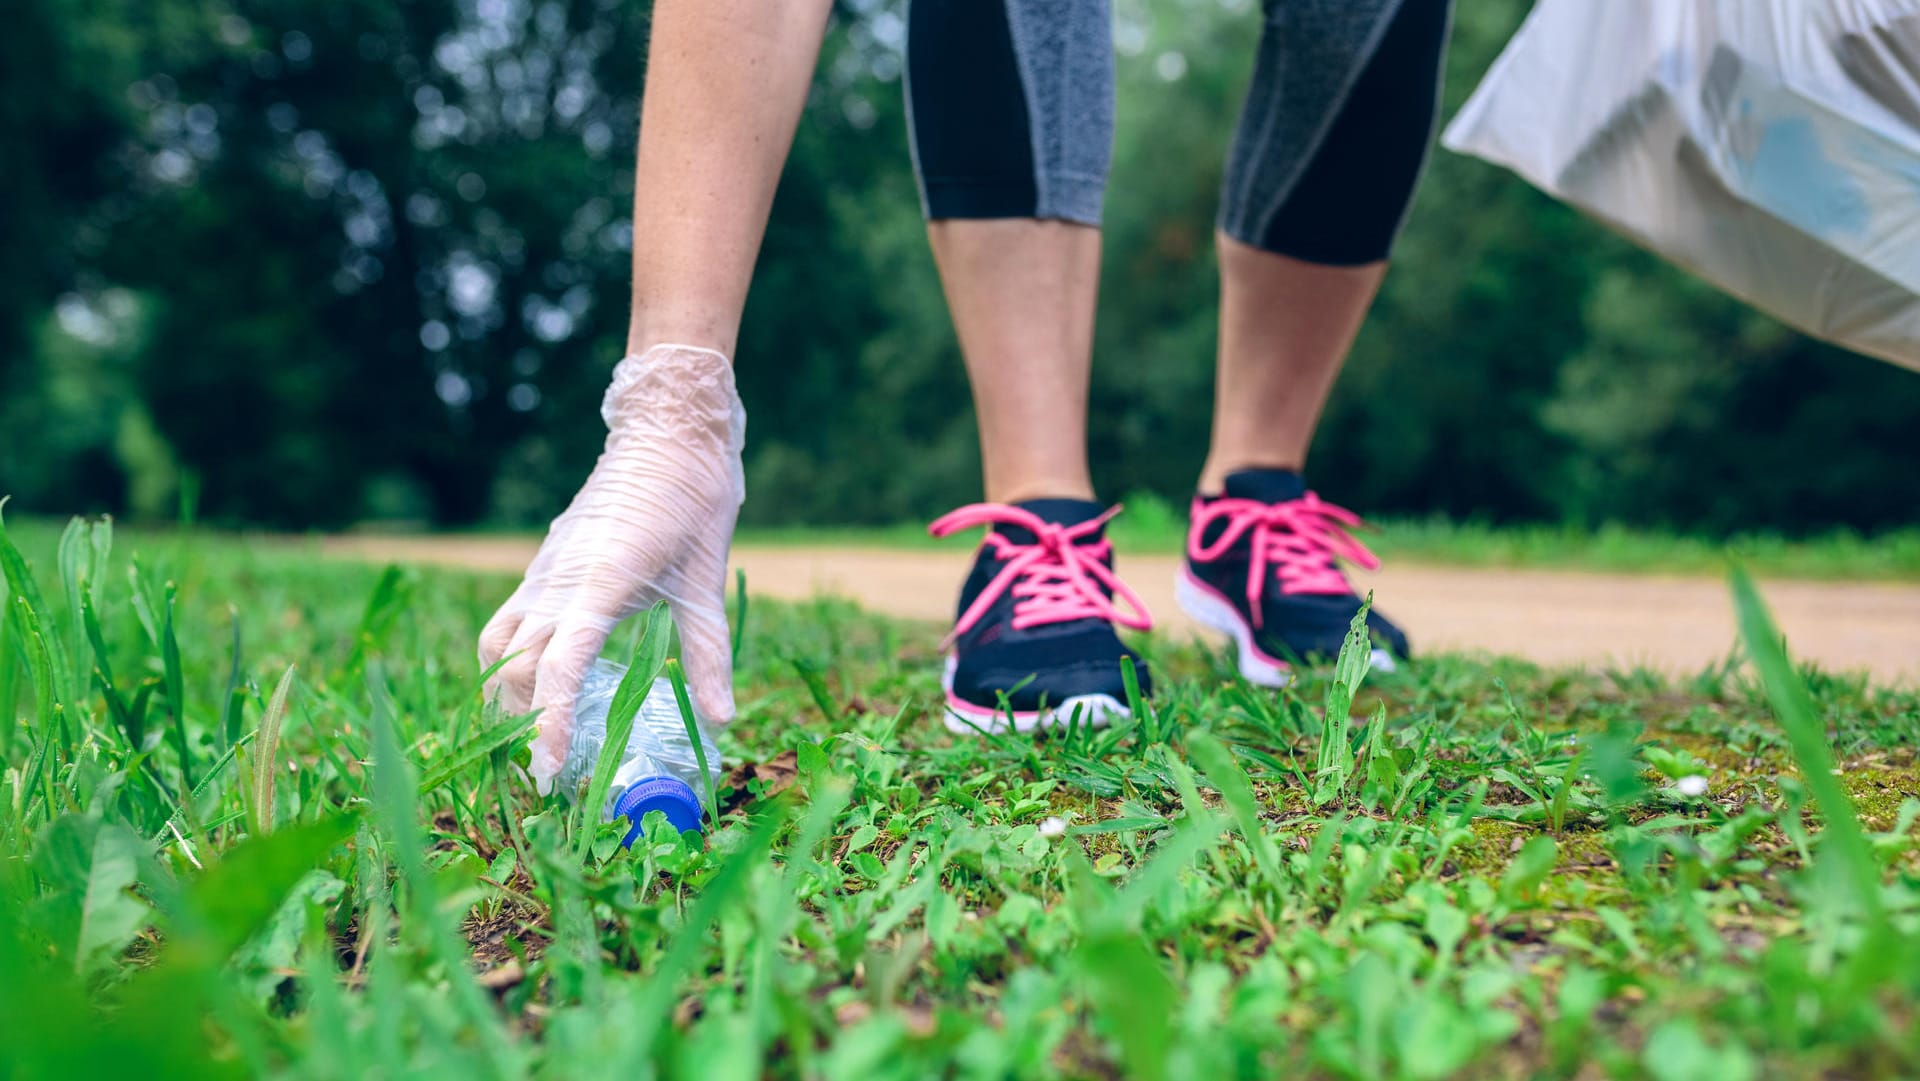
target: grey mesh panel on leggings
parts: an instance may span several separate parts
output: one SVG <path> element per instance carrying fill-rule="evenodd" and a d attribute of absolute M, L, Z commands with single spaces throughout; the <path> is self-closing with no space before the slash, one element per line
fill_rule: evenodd
<path fill-rule="evenodd" d="M 1252 82 L 1228 159 L 1218 224 L 1243 243 L 1317 262 L 1346 265 L 1384 259 L 1403 218 L 1433 130 L 1449 0 L 1264 0 L 1264 23 Z M 1098 224 L 1101 190 L 1111 156 L 1113 73 L 1108 0 L 911 0 L 907 70 L 910 131 L 926 214 L 932 219 L 1038 217 Z"/>
<path fill-rule="evenodd" d="M 925 211 L 930 218 L 1039 217 L 1098 224 L 1111 156 L 1113 128 L 1114 68 L 1109 0 L 913 0 L 909 12 L 907 83 L 909 131 Z"/>

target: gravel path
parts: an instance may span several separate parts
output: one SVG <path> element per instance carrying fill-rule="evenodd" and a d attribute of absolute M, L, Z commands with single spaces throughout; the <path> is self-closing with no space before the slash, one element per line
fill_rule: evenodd
<path fill-rule="evenodd" d="M 1726 656 L 1736 637 L 1727 585 L 1718 579 L 1402 564 L 1355 578 L 1362 589 L 1373 588 L 1381 608 L 1408 629 L 1416 649 L 1514 654 L 1543 664 L 1650 668 L 1669 674 L 1691 674 Z M 1813 660 L 1832 672 L 1868 670 L 1878 681 L 1920 685 L 1920 584 L 1773 580 L 1762 586 L 1796 658 Z M 952 552 L 870 548 L 738 547 L 733 555 L 754 594 L 798 600 L 822 591 L 845 596 L 874 611 L 933 621 L 949 619 L 968 550 L 957 543 Z M 532 557 L 534 541 L 498 538 L 341 536 L 320 541 L 323 555 L 434 564 L 518 574 Z M 1118 569 L 1148 605 L 1158 628 L 1180 636 L 1197 632 L 1174 601 L 1172 584 L 1179 560 L 1171 555 L 1123 556 Z"/>

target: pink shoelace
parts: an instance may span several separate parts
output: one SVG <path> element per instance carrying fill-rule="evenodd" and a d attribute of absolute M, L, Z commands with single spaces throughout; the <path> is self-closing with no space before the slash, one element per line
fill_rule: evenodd
<path fill-rule="evenodd" d="M 975 626 L 1000 596 L 1009 591 L 1016 599 L 1012 627 L 1022 629 L 1088 618 L 1104 619 L 1141 631 L 1152 626 L 1144 604 L 1107 566 L 1112 544 L 1104 539 L 1087 543 L 1121 508 L 1116 506 L 1095 519 L 1069 526 L 1056 525 L 1013 505 L 981 503 L 962 507 L 932 522 L 928 533 L 937 538 L 977 526 L 1010 525 L 1026 529 L 1036 538 L 1033 544 L 1020 544 L 999 533 L 989 532 L 984 541 L 1005 564 L 959 619 L 942 647 Z M 1118 608 L 1101 587 L 1110 589 L 1129 611 Z"/>
<path fill-rule="evenodd" d="M 1334 595 L 1351 593 L 1353 589 L 1335 561 L 1343 558 L 1369 570 L 1378 569 L 1380 560 L 1347 530 L 1363 524 L 1355 513 L 1321 500 L 1310 491 L 1301 498 L 1275 504 L 1245 499 L 1194 500 L 1187 555 L 1197 563 L 1217 559 L 1251 530 L 1252 535 L 1246 592 L 1254 628 L 1262 625 L 1262 600 L 1270 568 L 1279 580 L 1283 595 Z M 1201 543 L 1206 527 L 1217 518 L 1226 518 L 1227 526 L 1211 544 Z"/>

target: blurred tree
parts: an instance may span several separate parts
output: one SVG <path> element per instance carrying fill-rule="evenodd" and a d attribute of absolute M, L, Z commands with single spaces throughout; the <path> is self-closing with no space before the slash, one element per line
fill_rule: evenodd
<path fill-rule="evenodd" d="M 68 6 L 58 0 L 18 0 L 7 9 L 7 33 L 0 35 L 0 154 L 0 278 L 7 286 L 0 290 L 0 381 L 29 355 L 33 329 L 46 314 L 56 294 L 75 284 L 79 251 L 72 235 L 78 218 L 113 189 L 117 176 L 112 155 L 126 134 L 129 121 L 113 76 L 125 70 L 97 33 L 78 32 L 63 20 Z"/>
<path fill-rule="evenodd" d="M 74 5 L 60 0 L 18 0 L 7 7 L 5 33 L 0 35 L 0 493 L 43 502 L 83 493 L 75 506 L 110 510 L 122 507 L 125 483 L 112 453 L 112 418 L 74 417 L 56 408 L 49 392 L 51 358 L 67 341 L 43 335 L 58 296 L 85 283 L 86 262 L 99 236 L 84 225 L 89 211 L 112 194 L 122 178 L 116 153 L 130 131 L 131 117 L 122 93 L 126 80 L 125 41 L 113 30 L 123 4 L 100 3 L 96 20 L 74 20 Z M 82 313 L 70 307 L 70 319 Z"/>
<path fill-rule="evenodd" d="M 604 378 L 625 311 L 618 294 L 631 240 L 619 211 L 628 188 L 643 16 L 631 4 L 502 0 L 350 0 L 322 5 L 297 0 L 254 0 L 194 10 L 180 36 L 202 43 L 134 86 L 144 111 L 138 207 L 115 225 L 109 274 L 161 298 L 142 379 L 158 423 L 185 462 L 203 475 L 209 514 L 288 525 L 339 524 L 372 514 L 459 523 L 485 516 L 503 457 L 538 424 L 543 382 L 573 411 L 585 387 Z"/>

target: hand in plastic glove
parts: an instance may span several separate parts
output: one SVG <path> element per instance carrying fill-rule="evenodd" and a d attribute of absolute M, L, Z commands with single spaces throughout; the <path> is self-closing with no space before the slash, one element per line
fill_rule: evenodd
<path fill-rule="evenodd" d="M 745 420 L 727 357 L 712 350 L 663 343 L 620 361 L 601 409 L 610 434 L 595 468 L 566 511 L 554 520 L 522 583 L 481 632 L 479 654 L 483 666 L 511 656 L 487 689 L 509 712 L 540 711 L 530 770 L 542 794 L 550 790 L 571 740 L 573 703 L 582 681 L 615 624 L 663 599 L 669 601 L 681 636 L 682 656 L 697 717 L 707 725 L 724 725 L 733 718 L 732 661 L 724 602 L 727 555 L 744 489 L 741 465 Z"/>

